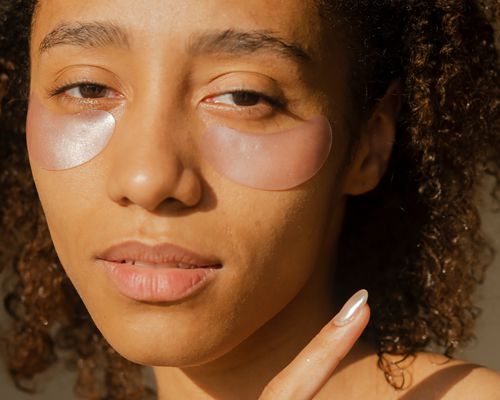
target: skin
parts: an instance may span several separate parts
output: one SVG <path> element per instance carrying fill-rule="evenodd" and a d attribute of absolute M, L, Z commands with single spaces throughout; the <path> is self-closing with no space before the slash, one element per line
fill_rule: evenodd
<path fill-rule="evenodd" d="M 31 90 L 40 94 L 45 106 L 57 112 L 74 113 L 85 108 L 63 96 L 49 98 L 48 91 L 58 83 L 86 78 L 107 86 L 112 90 L 90 108 L 108 109 L 118 106 L 125 110 L 107 149 L 89 163 L 66 171 L 45 171 L 32 162 L 32 171 L 56 250 L 67 273 L 101 332 L 120 354 L 137 363 L 153 366 L 161 399 L 178 398 L 274 398 L 326 398 L 334 394 L 340 398 L 397 398 L 376 367 L 374 350 L 362 342 L 351 348 L 370 318 L 367 305 L 352 323 L 341 329 L 327 323 L 339 309 L 332 292 L 335 251 L 347 195 L 359 195 L 376 187 L 386 168 L 394 140 L 399 84 L 394 81 L 370 118 L 361 125 L 362 139 L 350 167 L 342 170 L 349 136 L 348 71 L 347 53 L 340 42 L 324 28 L 313 4 L 297 0 L 207 1 L 110 1 L 41 0 L 31 40 Z M 333 152 L 317 176 L 294 190 L 276 192 L 256 190 L 232 183 L 215 173 L 196 152 L 196 139 L 208 124 L 220 121 L 236 129 L 267 132 L 284 129 L 315 115 L 324 115 L 332 122 Z M 131 238 L 151 244 L 169 242 L 225 262 L 214 283 L 200 294 L 179 303 L 164 305 L 136 302 L 117 293 L 94 263 L 94 257 L 111 245 Z M 311 55 L 311 62 L 302 65 L 266 50 L 246 55 L 226 53 L 192 55 L 184 50 L 191 35 L 206 29 L 269 29 L 286 41 L 298 44 Z M 61 21 L 94 21 L 111 20 L 128 30 L 129 48 L 110 46 L 93 48 L 59 45 L 40 55 L 37 50 L 43 38 Z M 283 91 L 289 105 L 286 111 L 272 111 L 265 102 L 242 108 L 219 96 L 242 87 L 270 94 Z M 424 361 L 415 362 L 415 374 L 423 379 L 432 372 Z M 352 376 L 365 382 L 359 390 L 352 387 Z M 213 104 L 214 99 L 223 100 L 224 104 Z"/>

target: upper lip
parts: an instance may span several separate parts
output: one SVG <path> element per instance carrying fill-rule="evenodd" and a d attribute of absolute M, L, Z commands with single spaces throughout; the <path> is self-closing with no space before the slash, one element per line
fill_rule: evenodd
<path fill-rule="evenodd" d="M 150 264 L 188 264 L 203 267 L 211 266 L 212 267 L 222 265 L 220 261 L 199 255 L 193 252 L 173 244 L 167 243 L 163 243 L 151 246 L 134 240 L 130 240 L 110 247 L 97 256 L 98 259 L 115 262 L 122 262 L 129 261 L 140 262 Z"/>

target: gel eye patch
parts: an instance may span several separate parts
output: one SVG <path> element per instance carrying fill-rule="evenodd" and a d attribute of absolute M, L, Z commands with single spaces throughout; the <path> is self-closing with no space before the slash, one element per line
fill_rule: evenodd
<path fill-rule="evenodd" d="M 258 134 L 241 132 L 228 127 L 216 125 L 208 128 L 201 140 L 201 152 L 204 157 L 218 173 L 236 183 L 261 190 L 286 190 L 298 186 L 312 178 L 322 168 L 330 153 L 332 145 L 332 131 L 328 119 L 322 116 L 318 116 L 291 129 L 281 132 L 269 134 Z M 63 170 L 77 167 L 92 160 L 106 148 L 114 132 L 116 124 L 115 117 L 109 112 L 101 110 L 89 110 L 74 114 L 59 114 L 47 109 L 36 95 L 32 94 L 29 104 L 26 125 L 28 151 L 32 160 L 45 170 Z"/>
<path fill-rule="evenodd" d="M 318 116 L 291 129 L 282 132 L 270 134 L 255 134 L 242 132 L 226 127 L 217 125 L 209 127 L 202 139 L 201 151 L 204 157 L 217 172 L 233 182 L 253 188 L 265 190 L 286 190 L 298 186 L 312 178 L 319 171 L 326 161 L 330 153 L 332 145 L 332 133 L 331 126 L 327 118 L 322 116 Z"/>
<path fill-rule="evenodd" d="M 74 114 L 59 114 L 45 108 L 37 96 L 32 93 L 29 104 L 26 125 L 27 146 L 30 157 L 41 167 L 47 170 L 64 170 L 79 166 L 93 159 L 105 149 L 114 131 L 116 123 L 114 116 L 110 112 L 99 110 L 89 110 Z"/>

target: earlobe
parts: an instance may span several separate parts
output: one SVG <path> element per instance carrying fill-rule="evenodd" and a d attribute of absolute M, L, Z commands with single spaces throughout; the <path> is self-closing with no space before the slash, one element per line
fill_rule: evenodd
<path fill-rule="evenodd" d="M 363 126 L 358 145 L 356 149 L 352 163 L 347 169 L 344 182 L 344 193 L 348 195 L 359 195 L 374 189 L 378 185 L 386 170 L 391 156 L 396 134 L 397 126 L 397 121 L 401 107 L 401 81 L 398 79 L 392 82 L 383 98 L 375 105 L 373 112 L 370 117 Z"/>

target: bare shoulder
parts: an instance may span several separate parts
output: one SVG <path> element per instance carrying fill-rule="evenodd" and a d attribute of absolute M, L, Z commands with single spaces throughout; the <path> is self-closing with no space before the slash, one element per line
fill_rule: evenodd
<path fill-rule="evenodd" d="M 476 368 L 462 380 L 456 384 L 454 388 L 450 390 L 448 396 L 443 399 L 455 399 L 459 400 L 464 399 L 472 399 L 470 398 L 489 400 L 500 400 L 500 374 L 487 368 L 479 366 Z"/>
<path fill-rule="evenodd" d="M 469 400 L 500 400 L 500 374 L 479 365 L 456 359 L 450 359 L 439 354 L 427 352 L 421 352 L 404 360 L 399 356 L 386 356 L 387 365 L 391 365 L 395 375 L 394 386 L 388 383 L 383 372 L 378 366 L 378 355 L 372 353 L 340 368 L 314 399 L 319 400 L 328 400 L 335 398 L 354 400 Z M 404 389 L 394 389 L 402 383 Z"/>
<path fill-rule="evenodd" d="M 440 354 L 422 352 L 417 354 L 408 371 L 411 375 L 412 384 L 405 390 L 400 393 L 399 400 L 415 400 L 419 399 L 440 400 L 460 400 L 464 399 L 491 400 L 500 400 L 500 374 L 494 371 L 479 365 L 456 359 L 448 359 Z"/>

